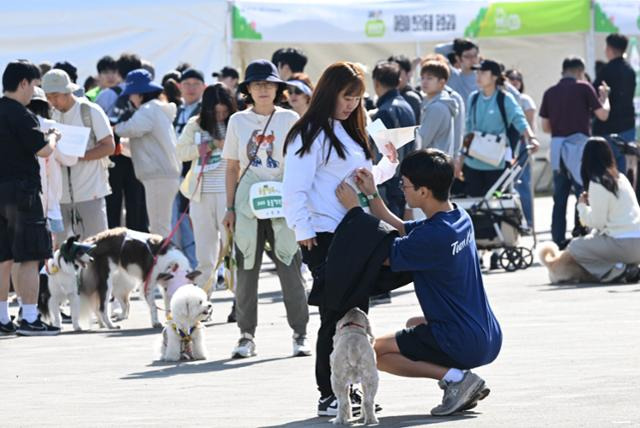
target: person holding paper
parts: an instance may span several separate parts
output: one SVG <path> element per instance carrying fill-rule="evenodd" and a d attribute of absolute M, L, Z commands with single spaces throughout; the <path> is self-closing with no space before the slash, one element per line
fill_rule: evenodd
<path fill-rule="evenodd" d="M 106 115 L 100 107 L 84 98 L 76 97 L 72 93 L 77 87 L 63 70 L 52 69 L 42 77 L 42 87 L 50 104 L 54 107 L 52 119 L 60 124 L 89 128 L 89 137 L 84 154 L 75 165 L 63 169 L 62 173 L 63 183 L 61 205 L 64 228 L 63 232 L 56 233 L 55 240 L 61 242 L 72 234 L 78 234 L 83 239 L 108 229 L 105 198 L 111 191 L 108 180 L 108 156 L 114 152 L 115 144 L 112 130 Z"/>
<path fill-rule="evenodd" d="M 141 68 L 129 72 L 126 78 L 123 96 L 127 96 L 136 109 L 131 118 L 116 125 L 114 129 L 118 135 L 129 139 L 132 160 L 136 177 L 141 181 L 145 189 L 145 199 L 150 225 L 150 232 L 166 237 L 171 233 L 172 204 L 179 187 L 180 167 L 176 152 L 177 138 L 174 131 L 173 124 L 177 109 L 174 103 L 168 103 L 161 98 L 163 87 L 152 82 L 151 75 L 147 70 Z"/>
<path fill-rule="evenodd" d="M 323 285 L 320 274 L 336 228 L 347 212 L 335 194 L 336 187 L 346 179 L 353 177 L 356 170 L 362 168 L 373 171 L 377 184 L 381 184 L 394 176 L 397 165 L 397 154 L 393 146 L 388 147 L 390 154 L 373 167 L 373 156 L 365 128 L 367 117 L 361 100 L 365 90 L 364 71 L 357 64 L 346 62 L 337 62 L 328 67 L 321 76 L 307 111 L 293 126 L 285 141 L 285 162 L 283 188 L 284 216 L 302 250 L 303 261 L 307 264 L 314 277 L 314 283 L 308 300 L 310 305 L 318 305 L 321 321 L 316 347 L 316 380 L 320 394 L 317 411 L 319 416 L 335 416 L 337 411 L 337 400 L 333 392 L 330 381 L 331 373 L 329 360 L 336 323 L 342 315 L 324 307 Z M 359 408 L 360 397 L 355 393 L 352 397 L 352 404 Z M 361 202 L 367 206 L 370 200 L 365 197 Z M 379 197 L 376 192 L 371 198 Z"/>

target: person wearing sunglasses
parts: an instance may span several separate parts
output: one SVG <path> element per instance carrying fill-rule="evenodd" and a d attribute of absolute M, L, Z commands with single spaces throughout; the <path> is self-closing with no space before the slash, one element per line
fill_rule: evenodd
<path fill-rule="evenodd" d="M 305 114 L 309 107 L 313 91 L 313 84 L 307 75 L 303 73 L 296 73 L 287 81 L 289 98 L 289 104 L 296 113 L 301 117 Z"/>

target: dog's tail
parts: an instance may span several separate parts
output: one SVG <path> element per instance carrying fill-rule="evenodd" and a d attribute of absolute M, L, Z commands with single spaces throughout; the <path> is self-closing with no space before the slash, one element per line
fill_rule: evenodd
<path fill-rule="evenodd" d="M 38 300 L 37 304 L 38 310 L 44 319 L 50 319 L 49 307 L 48 302 L 51 295 L 48 283 L 49 278 L 47 273 L 42 273 L 42 271 L 39 275 L 39 287 Z"/>
<path fill-rule="evenodd" d="M 550 241 L 544 243 L 540 245 L 538 252 L 538 256 L 540 261 L 546 266 L 559 256 L 560 249 L 554 242 Z"/>

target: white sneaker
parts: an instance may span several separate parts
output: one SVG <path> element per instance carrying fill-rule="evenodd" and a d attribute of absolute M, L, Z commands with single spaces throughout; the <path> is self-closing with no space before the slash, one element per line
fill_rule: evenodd
<path fill-rule="evenodd" d="M 234 349 L 232 353 L 232 358 L 245 358 L 257 355 L 256 354 L 255 349 L 255 344 L 253 340 L 253 336 L 248 333 L 242 333 L 237 345 Z"/>
<path fill-rule="evenodd" d="M 300 356 L 311 356 L 311 350 L 309 346 L 308 347 L 308 342 L 306 336 L 300 335 L 294 332 L 293 339 L 293 357 Z"/>

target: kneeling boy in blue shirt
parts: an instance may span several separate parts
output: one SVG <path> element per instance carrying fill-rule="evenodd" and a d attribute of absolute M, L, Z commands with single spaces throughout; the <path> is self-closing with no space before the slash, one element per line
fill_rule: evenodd
<path fill-rule="evenodd" d="M 369 196 L 372 214 L 396 228 L 402 236 L 393 243 L 388 261 L 393 272 L 408 271 L 413 273 L 415 291 L 424 316 L 409 319 L 404 330 L 376 338 L 374 347 L 379 369 L 400 376 L 439 379 L 438 385 L 444 390 L 443 402 L 431 410 L 433 416 L 445 416 L 472 408 L 490 393 L 483 380 L 468 369 L 492 363 L 500 351 L 502 340 L 501 329 L 490 307 L 484 288 L 477 253 L 472 222 L 468 214 L 448 199 L 454 171 L 451 159 L 440 150 L 428 149 L 414 152 L 405 158 L 400 166 L 404 194 L 410 207 L 422 209 L 427 218 L 423 220 L 404 222 L 389 211 L 377 194 L 372 174 L 364 169 L 356 171 L 356 181 L 360 190 Z M 348 209 L 359 206 L 358 196 L 349 185 L 342 183 L 336 192 L 343 205 Z"/>

